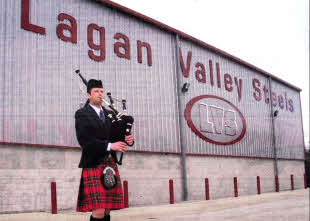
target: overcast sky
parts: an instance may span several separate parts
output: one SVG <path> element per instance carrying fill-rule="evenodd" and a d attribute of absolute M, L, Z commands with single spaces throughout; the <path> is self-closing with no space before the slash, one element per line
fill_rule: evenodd
<path fill-rule="evenodd" d="M 113 0 L 113 1 L 157 20 L 227 52 L 276 76 L 302 89 L 301 95 L 305 141 L 308 145 L 309 141 L 309 4 L 308 0 Z"/>

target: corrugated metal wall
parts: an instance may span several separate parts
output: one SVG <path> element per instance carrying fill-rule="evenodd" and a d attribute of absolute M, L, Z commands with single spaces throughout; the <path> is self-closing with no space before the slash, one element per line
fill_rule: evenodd
<path fill-rule="evenodd" d="M 40 35 L 20 28 L 21 2 L 16 3 L 1 1 L 4 6 L 1 14 L 8 18 L 16 18 L 12 21 L 8 21 L 1 35 L 2 42 L 6 42 L 6 52 L 4 56 L 5 70 L 5 90 L 12 92 L 5 95 L 5 118 L 9 124 L 9 129 L 5 132 L 4 142 L 11 142 L 45 144 L 71 146 L 78 146 L 75 136 L 74 121 L 74 113 L 79 107 L 81 102 L 86 102 L 86 96 L 80 92 L 79 87 L 81 83 L 74 71 L 79 68 L 86 79 L 98 78 L 103 80 L 105 92 L 110 91 L 117 99 L 126 98 L 128 103 L 128 112 L 135 117 L 134 131 L 136 138 L 135 150 L 165 151 L 174 152 L 179 152 L 179 139 L 177 122 L 175 86 L 174 37 L 155 28 L 112 10 L 90 2 L 80 1 L 55 1 L 49 2 L 31 1 L 31 23 L 42 26 L 46 28 L 46 35 Z M 105 37 L 106 57 L 104 61 L 100 62 L 93 61 L 88 57 L 87 26 L 93 22 L 105 28 Z M 71 15 L 77 20 L 78 30 L 78 43 L 74 44 L 60 40 L 56 35 L 57 15 L 62 12 Z M 131 60 L 117 57 L 114 51 L 114 33 L 124 33 L 130 40 Z M 137 40 L 150 43 L 152 50 L 152 57 L 153 63 L 150 68 L 147 64 L 146 54 L 143 50 L 143 61 L 141 65 L 137 60 Z M 98 41 L 99 36 L 95 35 L 94 41 Z"/>
<path fill-rule="evenodd" d="M 6 30 L 5 26 L 6 22 L 6 17 L 5 13 L 0 13 L 0 61 L 1 72 L 0 77 L 0 104 L 1 102 L 0 109 L 0 140 L 3 141 L 4 129 L 3 131 L 4 125 L 4 100 L 5 94 L 4 95 L 5 76 L 5 69 L 6 71 L 5 62 L 6 46 L 6 41 L 4 36 L 6 36 Z M 6 8 L 6 1 L 0 1 L 0 7 L 2 8 Z"/>
<path fill-rule="evenodd" d="M 180 44 L 185 64 L 188 50 L 193 53 L 189 78 L 180 77 L 182 83 L 191 82 L 190 90 L 185 94 L 179 94 L 183 113 L 187 103 L 193 98 L 200 95 L 215 95 L 229 101 L 238 108 L 246 119 L 246 133 L 239 142 L 229 145 L 219 145 L 206 142 L 193 133 L 187 124 L 186 120 L 182 117 L 182 125 L 178 125 L 178 113 L 176 75 L 176 43 L 175 36 L 156 27 L 95 2 L 71 0 L 63 1 L 31 1 L 31 23 L 45 27 L 47 35 L 41 35 L 22 29 L 20 24 L 21 12 L 21 1 L 10 1 L 0 0 L 1 9 L 0 32 L 1 43 L 0 56 L 0 67 L 2 71 L 0 88 L 1 94 L 0 102 L 5 105 L 1 116 L 0 139 L 5 142 L 74 146 L 78 146 L 75 136 L 74 121 L 74 113 L 86 99 L 79 89 L 81 81 L 73 72 L 79 68 L 86 79 L 98 78 L 103 80 L 105 92 L 110 91 L 117 99 L 126 98 L 128 102 L 128 112 L 135 117 L 134 135 L 136 140 L 133 149 L 138 150 L 166 152 L 180 152 L 179 129 L 183 130 L 187 151 L 191 153 L 269 157 L 273 157 L 272 134 L 272 126 L 270 116 L 270 106 L 253 99 L 252 78 L 258 78 L 262 84 L 268 85 L 268 79 L 262 75 L 230 60 L 187 41 L 181 39 Z M 276 120 L 277 145 L 281 146 L 278 157 L 302 159 L 303 155 L 299 99 L 299 93 L 279 83 L 274 86 L 279 93 L 285 89 L 293 100 L 295 112 L 286 112 L 278 118 L 285 116 L 285 120 Z M 99 63 L 88 57 L 87 25 L 94 23 L 105 28 L 105 60 Z M 56 34 L 56 28 L 59 23 L 71 24 L 67 21 L 59 22 L 57 16 L 61 13 L 68 14 L 76 19 L 78 29 L 77 44 L 62 41 Z M 115 33 L 125 34 L 130 39 L 130 60 L 118 57 L 114 51 Z M 242 96 L 239 102 L 235 84 L 232 92 L 225 91 L 222 78 L 225 73 L 242 80 Z M 148 66 L 146 52 L 143 48 L 143 64 L 137 62 L 137 40 L 149 43 L 152 49 L 152 66 Z M 207 84 L 198 83 L 195 77 L 196 62 L 202 62 L 206 66 Z M 216 87 L 216 63 L 220 64 L 222 81 L 221 89 Z M 212 59 L 215 85 L 210 86 L 209 61 Z M 288 131 L 283 129 L 292 126 L 297 124 L 296 136 L 291 137 Z M 99 36 L 94 34 L 95 43 L 99 41 Z M 199 122 L 196 116 L 193 121 Z"/>
<path fill-rule="evenodd" d="M 257 102 L 253 99 L 253 92 L 251 78 L 259 78 L 262 84 L 268 84 L 267 79 L 261 75 L 252 71 L 217 54 L 208 51 L 200 47 L 185 41 L 180 42 L 183 54 L 183 60 L 186 61 L 187 54 L 190 50 L 192 53 L 192 63 L 189 76 L 188 78 L 182 78 L 184 82 L 188 82 L 191 84 L 190 89 L 183 98 L 183 107 L 194 97 L 201 95 L 215 95 L 226 99 L 236 106 L 242 113 L 246 120 L 246 133 L 242 140 L 237 143 L 230 145 L 220 145 L 202 141 L 197 135 L 192 132 L 185 121 L 182 127 L 186 136 L 186 145 L 190 153 L 200 153 L 221 155 L 273 157 L 272 140 L 272 126 L 270 118 L 270 111 L 268 105 Z M 226 72 L 234 78 L 242 79 L 242 94 L 239 102 L 237 88 L 233 82 L 233 90 L 230 92 L 224 89 L 223 76 Z M 200 62 L 205 66 L 207 79 L 205 84 L 197 82 L 195 75 L 196 68 L 195 63 Z M 219 64 L 221 76 L 221 87 L 217 87 L 216 63 Z M 210 67 L 209 60 L 212 60 L 214 85 L 212 87 L 211 83 L 209 67 Z M 220 107 L 224 104 L 220 101 L 214 100 L 207 105 L 213 105 Z M 238 126 L 239 131 L 243 128 L 239 121 Z M 226 139 L 223 134 L 219 139 Z M 211 135 L 212 139 L 218 135 Z M 197 114 L 195 118 L 200 118 Z"/>
<path fill-rule="evenodd" d="M 291 89 L 286 87 L 279 83 L 273 81 L 272 90 L 277 92 L 277 97 L 282 96 L 283 100 L 283 105 L 282 109 L 278 104 L 274 109 L 279 111 L 278 115 L 275 119 L 275 144 L 277 152 L 279 158 L 294 159 L 304 159 L 303 135 L 301 119 L 301 113 L 300 106 L 301 108 L 300 99 L 300 94 Z M 291 99 L 293 103 L 293 112 L 290 111 L 290 107 L 289 102 L 286 106 L 286 100 Z"/>

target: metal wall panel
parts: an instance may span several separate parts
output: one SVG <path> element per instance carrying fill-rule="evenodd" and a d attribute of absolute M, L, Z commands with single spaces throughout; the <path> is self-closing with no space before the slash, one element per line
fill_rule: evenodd
<path fill-rule="evenodd" d="M 4 134 L 4 100 L 5 94 L 4 96 L 5 79 L 6 61 L 6 55 L 5 57 L 6 51 L 6 37 L 5 39 L 6 34 L 6 30 L 5 26 L 7 18 L 7 17 L 6 13 L 1 13 L 0 16 L 0 65 L 1 69 L 0 80 L 0 142 L 4 140 L 3 136 Z M 6 9 L 6 1 L 0 1 L 0 8 Z"/>
<path fill-rule="evenodd" d="M 301 117 L 300 102 L 299 93 L 277 82 L 272 81 L 272 91 L 277 95 L 277 101 L 273 103 L 275 103 L 274 111 L 278 111 L 278 116 L 274 119 L 275 125 L 275 145 L 277 150 L 277 154 L 279 158 L 292 159 L 304 159 L 304 141 L 302 129 L 302 122 Z"/>
<path fill-rule="evenodd" d="M 64 1 L 31 1 L 30 10 L 31 23 L 44 27 L 47 34 L 43 35 L 22 29 L 20 24 L 21 12 L 21 1 L 16 2 L 1 0 L 1 25 L 0 30 L 1 44 L 0 55 L 1 59 L 0 67 L 2 71 L 0 88 L 3 107 L 1 118 L 0 140 L 8 142 L 69 146 L 79 146 L 75 136 L 74 113 L 86 100 L 86 95 L 80 92 L 80 87 L 86 89 L 74 71 L 79 68 L 86 79 L 97 78 L 103 81 L 105 92 L 109 91 L 118 99 L 126 98 L 128 102 L 128 112 L 136 118 L 133 130 L 135 137 L 134 150 L 165 152 L 180 152 L 180 129 L 185 137 L 185 144 L 188 153 L 241 156 L 273 157 L 271 106 L 265 102 L 264 86 L 269 87 L 268 78 L 220 55 L 185 40 L 179 41 L 185 65 L 188 51 L 192 52 L 189 77 L 179 76 L 182 84 L 186 82 L 191 84 L 188 93 L 178 94 L 176 88 L 176 42 L 175 35 L 104 5 L 93 1 L 72 0 Z M 294 104 L 294 112 L 285 111 L 275 121 L 278 151 L 279 157 L 301 159 L 302 154 L 300 146 L 302 139 L 299 99 L 299 93 L 279 83 L 273 82 L 274 90 L 281 94 L 286 91 Z M 201 100 L 194 104 L 191 117 L 194 124 L 198 125 L 202 128 L 210 125 L 207 108 L 217 108 L 222 115 L 221 133 L 205 134 L 218 142 L 227 142 L 238 137 L 243 125 L 241 117 L 232 119 L 241 112 L 246 122 L 246 132 L 238 142 L 221 145 L 203 140 L 192 131 L 183 115 L 181 125 L 178 120 L 179 111 L 183 114 L 189 101 L 200 95 L 211 95 L 216 97 Z M 88 54 L 89 49 L 87 26 L 92 23 L 105 28 L 105 59 L 99 62 L 91 59 Z M 77 44 L 61 40 L 56 33 L 57 25 L 61 23 L 72 25 L 68 20 L 60 22 L 57 17 L 61 13 L 65 13 L 73 17 L 77 23 Z M 117 33 L 121 33 L 129 37 L 130 49 L 130 59 L 119 58 L 114 51 L 114 42 L 124 42 L 113 37 Z M 152 50 L 152 67 L 147 64 L 146 51 L 143 47 L 142 63 L 138 63 L 137 41 L 148 42 Z M 206 68 L 206 83 L 198 82 L 195 76 L 197 61 Z M 253 85 L 253 78 L 260 82 L 261 100 L 257 101 L 254 96 L 255 91 Z M 232 92 L 225 89 L 224 74 L 229 74 L 232 78 Z M 216 62 L 220 67 L 221 86 L 217 86 Z M 211 85 L 209 60 L 212 61 L 214 85 Z M 242 79 L 241 96 L 234 79 Z M 94 31 L 94 43 L 100 42 L 98 32 Z M 233 123 L 235 128 L 226 127 L 223 135 L 223 124 Z M 296 127 L 296 136 L 291 136 L 288 129 Z M 178 110 L 178 96 L 181 96 L 181 110 Z M 70 32 L 66 31 L 65 35 L 70 37 Z M 93 52 L 98 56 L 98 51 Z"/>
<path fill-rule="evenodd" d="M 42 35 L 21 29 L 20 25 L 21 9 L 21 3 L 8 2 L 6 9 L 2 8 L 7 14 L 8 18 L 19 18 L 6 23 L 6 33 L 2 33 L 2 37 L 6 38 L 8 43 L 5 57 L 7 58 L 6 75 L 6 91 L 12 91 L 6 98 L 6 114 L 5 119 L 8 119 L 11 130 L 5 134 L 5 141 L 12 142 L 70 146 L 77 146 L 74 125 L 74 113 L 79 107 L 81 102 L 86 102 L 85 95 L 79 91 L 80 79 L 73 73 L 78 68 L 87 79 L 94 78 L 102 79 L 105 91 L 111 91 L 113 96 L 119 99 L 126 98 L 128 102 L 128 112 L 136 118 L 134 129 L 136 140 L 134 149 L 139 150 L 179 152 L 175 95 L 171 94 L 175 89 L 174 37 L 147 24 L 96 3 L 88 1 L 70 1 L 53 1 L 49 2 L 37 1 L 31 1 L 31 23 L 44 27 L 47 35 Z M 98 62 L 89 58 L 88 53 L 89 47 L 88 42 L 87 25 L 94 23 L 105 28 L 105 60 Z M 59 13 L 65 13 L 75 18 L 78 26 L 77 44 L 60 40 L 56 33 L 57 24 L 62 23 L 70 25 L 69 21 L 59 22 L 57 18 Z M 115 33 L 123 33 L 130 39 L 130 60 L 118 57 L 114 51 Z M 146 52 L 143 48 L 143 61 L 141 65 L 137 60 L 137 40 L 150 43 L 152 51 L 152 67 L 147 66 Z M 99 41 L 99 34 L 95 32 L 94 37 L 95 42 Z M 71 35 L 68 31 L 65 35 Z M 1 1 L 3 5 L 5 1 Z"/>
<path fill-rule="evenodd" d="M 84 28 L 84 35 L 81 35 L 81 41 L 85 42 L 85 46 L 80 53 L 81 61 L 80 70 L 84 72 L 87 79 L 93 76 L 103 80 L 105 90 L 111 92 L 117 99 L 126 98 L 128 102 L 128 112 L 135 117 L 135 121 L 134 132 L 136 141 L 134 149 L 138 150 L 178 152 L 178 135 L 176 127 L 175 102 L 176 96 L 168 96 L 174 88 L 176 84 L 173 84 L 175 67 L 172 61 L 174 41 L 171 36 L 146 24 L 112 10 L 96 4 L 88 4 L 83 12 L 88 15 L 81 15 L 84 19 L 85 24 L 81 23 L 81 27 L 87 27 L 88 24 L 95 23 L 105 28 L 106 56 L 104 62 L 96 62 L 90 59 L 87 54 L 87 40 L 86 31 Z M 115 33 L 121 33 L 126 35 L 130 41 L 130 60 L 118 57 L 114 52 Z M 152 50 L 152 59 L 153 63 L 150 68 L 146 63 L 146 56 L 144 51 L 142 64 L 137 62 L 137 40 L 150 43 Z M 163 53 L 168 57 L 158 55 Z"/>
<path fill-rule="evenodd" d="M 269 106 L 262 101 L 258 102 L 253 98 L 253 93 L 252 78 L 258 78 L 262 84 L 268 85 L 267 79 L 261 75 L 223 57 L 198 46 L 183 40 L 180 44 L 182 51 L 183 59 L 186 65 L 187 54 L 190 50 L 192 53 L 192 59 L 189 76 L 188 78 L 181 77 L 183 83 L 188 81 L 191 85 L 189 90 L 182 98 L 182 107 L 185 109 L 187 103 L 193 98 L 202 95 L 214 95 L 226 99 L 238 108 L 243 115 L 246 121 L 246 132 L 244 136 L 239 142 L 228 145 L 220 145 L 207 142 L 202 139 L 193 132 L 187 124 L 185 118 L 182 119 L 183 123 L 183 132 L 186 136 L 186 146 L 189 153 L 200 153 L 222 155 L 244 156 L 273 157 L 272 140 L 272 126 L 270 118 L 270 111 Z M 197 69 L 195 66 L 198 61 L 205 66 L 206 74 L 206 83 L 198 82 L 195 75 Z M 229 73 L 233 80 L 233 90 L 230 92 L 225 89 L 224 82 L 224 74 Z M 234 82 L 235 77 L 242 80 L 242 95 L 239 102 L 237 87 Z M 217 85 L 216 63 L 218 63 L 220 68 L 220 77 L 221 87 Z M 213 76 L 214 84 L 212 87 L 209 66 L 209 60 L 212 60 L 213 66 Z M 212 99 L 207 105 L 214 105 L 220 107 L 224 102 Z M 215 134 L 207 136 L 225 141 L 225 134 L 217 135 Z M 195 118 L 196 126 L 201 120 L 198 114 L 192 114 L 192 118 Z M 207 122 L 204 117 L 204 122 Z"/>
<path fill-rule="evenodd" d="M 31 47 L 31 43 L 23 45 L 24 41 L 27 40 L 27 36 L 20 37 L 19 33 L 20 25 L 20 20 L 16 18 L 16 14 L 20 14 L 21 2 L 6 1 L 6 6 L 2 9 L 6 17 L 6 22 L 4 25 L 5 32 L 1 39 L 5 39 L 5 59 L 4 57 L 5 66 L 2 66 L 5 80 L 5 84 L 4 91 L 5 95 L 4 100 L 4 141 L 9 142 L 17 142 L 21 140 L 27 140 L 27 138 L 23 132 L 26 128 L 27 108 L 26 106 L 27 102 L 25 99 L 28 91 L 23 90 L 26 83 L 24 76 L 21 76 L 22 72 L 29 67 L 28 65 L 31 61 L 32 56 L 25 47 Z"/>

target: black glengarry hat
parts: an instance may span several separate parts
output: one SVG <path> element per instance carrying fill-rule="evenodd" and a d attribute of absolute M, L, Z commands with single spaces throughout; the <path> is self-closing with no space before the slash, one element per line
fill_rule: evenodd
<path fill-rule="evenodd" d="M 90 93 L 92 88 L 103 88 L 102 81 L 100 80 L 90 79 L 87 84 L 87 93 Z"/>

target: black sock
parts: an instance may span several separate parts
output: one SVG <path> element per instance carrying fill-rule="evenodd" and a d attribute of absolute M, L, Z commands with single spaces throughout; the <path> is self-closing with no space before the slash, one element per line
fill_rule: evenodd
<path fill-rule="evenodd" d="M 90 217 L 90 221 L 105 221 L 105 220 L 104 216 L 103 218 L 96 218 L 91 215 Z"/>
<path fill-rule="evenodd" d="M 110 221 L 110 215 L 105 215 L 103 221 Z"/>

